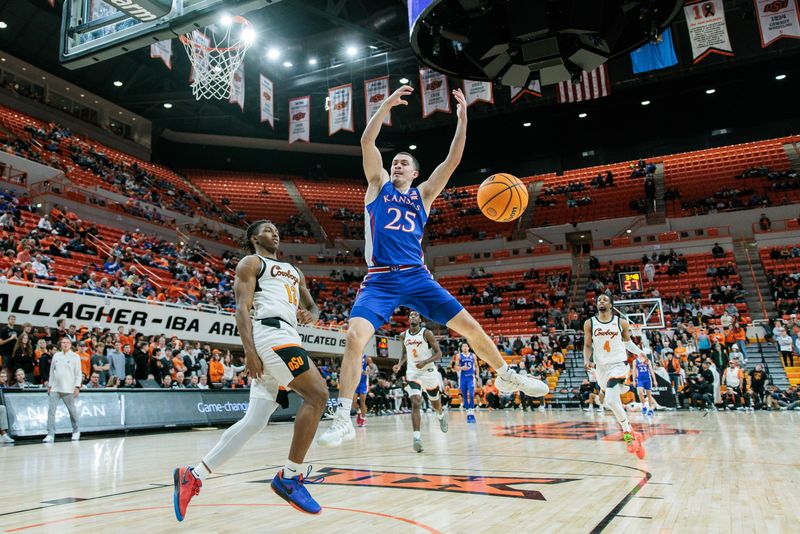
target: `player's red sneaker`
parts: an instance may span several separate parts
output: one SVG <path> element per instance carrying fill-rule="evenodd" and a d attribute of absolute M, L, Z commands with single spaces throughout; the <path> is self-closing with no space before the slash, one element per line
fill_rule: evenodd
<path fill-rule="evenodd" d="M 356 417 L 356 422 L 358 427 L 365 427 L 366 425 L 366 419 L 362 416 L 363 415 L 359 412 Z"/>
<path fill-rule="evenodd" d="M 624 433 L 623 438 L 626 443 L 628 452 L 636 455 L 640 459 L 644 459 L 645 455 L 645 449 L 643 445 L 644 437 L 641 433 L 633 431 L 630 433 Z"/>
<path fill-rule="evenodd" d="M 189 502 L 192 498 L 200 493 L 202 483 L 199 479 L 195 477 L 190 467 L 183 467 L 174 469 L 174 509 L 177 520 L 181 521 L 184 519 Z"/>

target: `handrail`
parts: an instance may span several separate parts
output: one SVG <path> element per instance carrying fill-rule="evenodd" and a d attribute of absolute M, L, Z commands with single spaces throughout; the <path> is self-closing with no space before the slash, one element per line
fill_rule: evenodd
<path fill-rule="evenodd" d="M 580 278 L 582 274 L 584 253 L 581 251 L 577 259 L 577 265 L 576 272 L 574 276 L 572 294 L 569 300 L 570 304 L 574 304 L 574 301 L 577 296 L 578 287 Z"/>
<path fill-rule="evenodd" d="M 769 229 L 765 230 L 761 229 L 759 221 L 752 223 L 751 227 L 754 234 L 765 234 L 784 231 L 800 231 L 800 217 L 798 218 L 783 219 L 776 221 L 772 221 Z"/>
<path fill-rule="evenodd" d="M 749 252 L 746 246 L 744 246 L 744 250 L 753 282 L 754 287 L 755 286 L 764 319 L 768 321 L 768 316 L 760 289 L 759 285 L 756 279 Z"/>
<path fill-rule="evenodd" d="M 613 237 L 615 238 L 624 237 L 628 235 L 632 232 L 634 228 L 639 226 L 642 221 L 646 221 L 646 215 L 639 215 L 634 217 L 630 224 L 626 226 L 619 232 Z"/>

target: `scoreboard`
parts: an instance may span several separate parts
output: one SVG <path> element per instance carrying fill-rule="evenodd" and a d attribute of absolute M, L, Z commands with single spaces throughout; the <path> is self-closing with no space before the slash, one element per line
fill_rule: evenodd
<path fill-rule="evenodd" d="M 627 272 L 619 273 L 619 284 L 621 292 L 625 294 L 637 293 L 641 293 L 643 289 L 643 285 L 640 271 L 636 271 L 634 272 Z"/>

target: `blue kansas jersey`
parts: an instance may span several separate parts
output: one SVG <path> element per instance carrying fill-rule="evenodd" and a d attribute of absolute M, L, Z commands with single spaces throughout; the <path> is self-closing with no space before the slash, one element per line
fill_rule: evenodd
<path fill-rule="evenodd" d="M 410 188 L 405 195 L 397 190 L 390 180 L 385 183 L 376 199 L 365 206 L 365 257 L 368 267 L 379 266 L 424 265 L 422 241 L 427 215 L 418 188 Z"/>
<path fill-rule="evenodd" d="M 471 379 L 474 377 L 475 367 L 475 356 L 471 353 L 466 354 L 459 354 L 460 361 L 460 365 L 467 368 L 460 371 L 460 376 L 462 381 L 466 379 Z"/>

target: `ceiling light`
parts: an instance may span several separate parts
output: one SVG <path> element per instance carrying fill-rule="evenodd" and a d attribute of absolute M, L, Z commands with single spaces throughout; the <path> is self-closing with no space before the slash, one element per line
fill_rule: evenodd
<path fill-rule="evenodd" d="M 270 48 L 267 52 L 267 58 L 271 60 L 277 60 L 280 56 L 280 51 L 276 48 L 272 47 L 274 48 Z"/>
<path fill-rule="evenodd" d="M 538 243 L 543 243 L 543 241 L 544 240 L 540 239 L 539 238 Z"/>
<path fill-rule="evenodd" d="M 524 122 L 523 125 L 523 127 L 530 127 L 532 123 L 530 122 Z"/>
<path fill-rule="evenodd" d="M 579 237 L 584 238 L 585 238 L 585 235 L 582 235 Z"/>
<path fill-rule="evenodd" d="M 351 57 L 354 57 L 358 52 L 358 50 L 355 46 L 351 45 L 346 48 L 346 54 Z"/>
<path fill-rule="evenodd" d="M 628 234 L 632 233 L 632 230 L 631 229 L 627 229 L 626 232 Z"/>
<path fill-rule="evenodd" d="M 71 89 L 68 87 L 65 88 L 67 92 L 68 91 Z"/>
<path fill-rule="evenodd" d="M 650 104 L 651 102 L 649 100 L 645 100 L 641 102 L 642 107 L 643 106 L 646 106 Z"/>
<path fill-rule="evenodd" d="M 0 58 L 0 62 L 5 62 L 6 60 L 6 58 Z"/>
<path fill-rule="evenodd" d="M 241 39 L 244 43 L 249 45 L 255 42 L 256 38 L 256 33 L 254 29 L 250 27 L 244 27 L 241 32 Z"/>
<path fill-rule="evenodd" d="M 44 76 L 42 76 L 42 80 L 46 80 L 46 77 Z"/>
<path fill-rule="evenodd" d="M 22 71 L 26 71 L 27 69 L 27 68 L 23 66 L 21 69 Z"/>
<path fill-rule="evenodd" d="M 713 94 L 717 91 L 715 89 L 711 88 L 706 90 L 705 93 L 709 95 Z"/>
<path fill-rule="evenodd" d="M 400 78 L 399 82 L 402 84 L 407 84 L 409 83 L 409 79 L 404 77 L 402 78 Z"/>
<path fill-rule="evenodd" d="M 120 111 L 118 113 L 119 115 L 123 115 L 121 114 L 124 112 Z"/>
<path fill-rule="evenodd" d="M 784 74 L 780 74 L 775 76 L 775 79 L 780 81 L 786 78 L 786 75 Z"/>
<path fill-rule="evenodd" d="M 6 29 L 7 27 L 8 26 L 6 22 L 2 21 L 0 21 L 0 29 Z"/>
<path fill-rule="evenodd" d="M 417 149 L 417 145 L 411 144 L 413 145 L 409 145 L 409 149 L 412 150 L 413 150 Z"/>
<path fill-rule="evenodd" d="M 313 58 L 309 58 L 308 63 L 309 65 L 313 65 L 312 66 L 317 64 L 317 59 L 312 57 Z"/>
<path fill-rule="evenodd" d="M 81 99 L 82 98 L 86 96 L 84 94 L 80 94 Z"/>
<path fill-rule="evenodd" d="M 293 65 L 293 63 L 289 61 L 284 61 L 283 64 L 283 66 L 287 68 L 291 68 Z"/>
<path fill-rule="evenodd" d="M 116 81 L 114 81 L 113 84 L 115 87 L 119 87 L 123 86 L 123 82 L 122 82 L 118 80 Z"/>
<path fill-rule="evenodd" d="M 163 107 L 167 109 L 170 109 L 174 106 L 172 105 L 174 104 L 167 102 L 163 104 Z"/>
<path fill-rule="evenodd" d="M 220 19 L 221 24 L 226 27 L 230 26 L 233 22 L 231 16 L 228 14 L 223 14 Z"/>
<path fill-rule="evenodd" d="M 579 114 L 579 118 L 586 118 L 588 116 L 587 113 L 584 112 Z"/>

